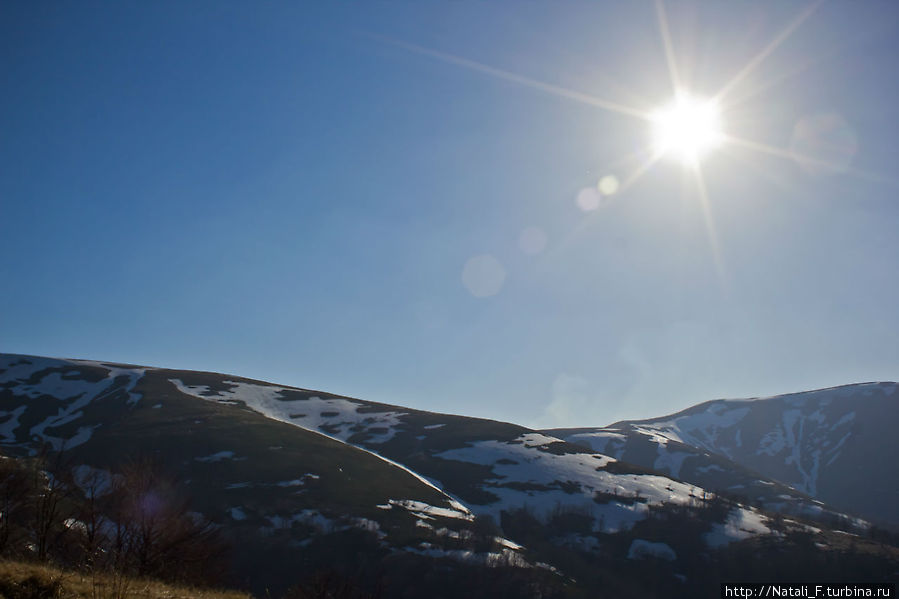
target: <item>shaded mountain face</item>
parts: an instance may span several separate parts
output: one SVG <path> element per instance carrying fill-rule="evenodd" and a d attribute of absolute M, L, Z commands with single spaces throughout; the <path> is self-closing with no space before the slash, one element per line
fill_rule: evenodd
<path fill-rule="evenodd" d="M 169 381 L 169 371 L 74 361 L 5 356 L 0 369 L 0 435 L 5 453 L 12 455 L 35 454 L 43 442 L 63 451 L 78 473 L 111 472 L 118 465 L 139 458 L 151 458 L 176 474 L 192 498 L 195 509 L 227 530 L 235 545 L 235 562 L 241 564 L 237 584 L 264 578 L 272 587 L 290 579 L 299 565 L 283 559 L 282 552 L 305 547 L 322 552 L 311 539 L 335 537 L 350 551 L 354 535 L 367 537 L 388 550 L 430 541 L 434 535 L 415 524 L 424 518 L 447 538 L 458 537 L 472 522 L 471 512 L 416 475 L 369 452 L 316 433 L 275 421 L 252 411 L 182 395 Z M 335 559 L 351 559 L 334 551 L 321 553 Z"/>
<path fill-rule="evenodd" d="M 527 507 L 542 517 L 559 507 L 595 511 L 610 527 L 625 526 L 641 518 L 643 510 L 620 510 L 614 504 L 604 508 L 594 500 L 598 494 L 640 495 L 648 503 L 688 503 L 695 489 L 662 476 L 619 462 L 604 455 L 519 426 L 493 421 L 425 412 L 320 393 L 231 378 L 210 385 L 207 376 L 184 373 L 182 379 L 170 379 L 180 393 L 224 405 L 236 405 L 264 415 L 271 419 L 322 432 L 338 439 L 372 451 L 414 471 L 462 502 L 475 513 L 499 518 L 502 512 Z"/>
<path fill-rule="evenodd" d="M 681 481 L 665 460 L 642 468 L 621 460 L 614 439 L 627 438 L 625 423 L 598 448 L 568 442 L 552 435 L 497 421 L 432 413 L 221 374 L 0 354 L 0 446 L 8 456 L 34 455 L 43 444 L 62 452 L 77 471 L 108 473 L 130 458 L 148 455 L 179 475 L 199 510 L 235 542 L 233 571 L 238 583 L 254 588 L 276 588 L 330 564 L 351 564 L 358 572 L 376 567 L 387 580 L 406 581 L 430 571 L 430 589 L 466 584 L 487 570 L 520 572 L 510 578 L 488 575 L 483 581 L 505 580 L 504 587 L 479 586 L 484 597 L 516 589 L 542 589 L 579 585 L 614 585 L 621 597 L 636 596 L 677 583 L 688 597 L 699 579 L 710 571 L 708 555 L 725 555 L 731 548 L 760 541 L 789 544 L 790 534 L 818 531 L 798 522 L 777 520 L 748 506 L 719 501 L 699 485 Z M 714 456 L 706 447 L 693 445 L 669 432 L 668 446 Z M 639 574 L 645 559 L 666 562 L 652 581 Z M 391 596 L 423 596 L 422 586 L 410 592 L 404 582 L 395 582 Z M 832 536 L 819 542 L 820 547 L 838 547 L 844 537 Z M 810 500 L 787 487 L 778 488 L 802 501 Z M 717 456 L 715 464 L 723 469 L 730 463 Z M 743 562 L 721 558 L 720 565 Z"/>
<path fill-rule="evenodd" d="M 875 522 L 899 526 L 899 479 L 890 460 L 899 453 L 899 440 L 893 431 L 899 416 L 899 394 L 896 382 L 858 384 L 758 399 L 709 401 L 669 416 L 639 421 L 625 421 L 597 429 L 570 429 L 547 431 L 561 438 L 717 491 L 725 491 L 759 501 L 771 509 L 812 512 L 824 508 L 806 500 L 812 498 Z"/>

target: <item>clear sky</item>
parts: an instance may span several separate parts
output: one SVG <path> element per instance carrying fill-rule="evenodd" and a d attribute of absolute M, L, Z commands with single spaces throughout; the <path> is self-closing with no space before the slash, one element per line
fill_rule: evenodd
<path fill-rule="evenodd" d="M 424 409 L 494 418 L 534 426 L 583 426 L 660 415 L 712 398 L 758 396 L 870 380 L 899 380 L 899 6 L 895 1 L 758 2 L 636 2 L 444 2 L 2 2 L 0 15 L 0 351 L 212 370 Z M 650 112 L 673 98 L 672 77 L 696 97 L 720 97 L 725 142 L 694 167 L 667 156 L 652 162 Z"/>

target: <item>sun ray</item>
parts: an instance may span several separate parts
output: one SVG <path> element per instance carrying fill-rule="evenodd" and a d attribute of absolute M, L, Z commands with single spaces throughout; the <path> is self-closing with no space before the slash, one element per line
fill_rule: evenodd
<path fill-rule="evenodd" d="M 842 52 L 859 44 L 883 34 L 887 30 L 891 29 L 889 24 L 882 24 L 880 28 L 873 31 L 868 29 L 838 43 L 829 44 L 827 48 L 813 56 L 806 56 L 802 62 L 795 65 L 788 70 L 766 80 L 760 82 L 751 89 L 745 91 L 738 96 L 730 95 L 727 101 L 728 108 L 744 103 L 774 86 L 792 78 L 803 72 L 808 70 L 815 66 L 825 64 L 831 61 Z"/>
<path fill-rule="evenodd" d="M 715 96 L 719 101 L 722 99 L 788 38 L 820 7 L 824 0 L 816 0 L 799 13 L 776 37 L 757 54 L 726 84 L 722 88 Z"/>
<path fill-rule="evenodd" d="M 827 48 L 813 56 L 806 56 L 802 62 L 795 65 L 787 71 L 781 73 L 776 76 L 760 82 L 750 90 L 745 91 L 737 97 L 730 95 L 727 101 L 728 108 L 743 103 L 774 86 L 818 65 L 826 64 L 841 52 L 880 35 L 891 28 L 889 24 L 884 23 L 881 27 L 873 31 L 868 29 L 838 43 L 829 44 Z"/>
<path fill-rule="evenodd" d="M 617 194 L 620 194 L 625 191 L 638 181 L 646 172 L 660 160 L 661 156 L 658 152 L 650 152 L 648 158 L 635 168 L 620 184 Z"/>
<path fill-rule="evenodd" d="M 451 64 L 486 74 L 501 79 L 536 89 L 560 97 L 568 99 L 623 115 L 634 117 L 643 120 L 649 120 L 648 112 L 633 107 L 603 99 L 587 94 L 559 86 L 554 85 L 475 61 L 410 43 L 381 36 L 372 35 L 372 37 L 401 48 Z"/>
<path fill-rule="evenodd" d="M 639 91 L 634 87 L 623 84 L 621 80 L 611 76 L 611 71 L 603 63 L 591 60 L 588 64 L 591 71 L 588 79 L 592 89 L 604 89 L 606 94 L 619 98 L 618 104 L 636 107 L 649 107 L 654 104 L 653 99 L 642 94 L 646 91 Z M 531 32 L 534 37 L 535 45 L 538 41 L 536 36 L 540 36 L 539 42 L 553 47 L 554 54 L 559 57 L 559 62 L 574 67 L 585 60 L 584 53 L 580 48 L 576 50 L 564 44 L 558 44 L 557 32 L 550 28 Z"/>
<path fill-rule="evenodd" d="M 798 182 L 794 179 L 789 179 L 780 172 L 775 173 L 775 169 L 766 168 L 762 165 L 758 164 L 751 156 L 744 152 L 734 151 L 734 147 L 725 147 L 722 151 L 727 154 L 729 158 L 740 163 L 744 167 L 749 169 L 759 177 L 767 180 L 782 189 L 792 193 L 799 193 L 799 187 Z"/>
<path fill-rule="evenodd" d="M 711 252 L 717 275 L 720 283 L 726 289 L 727 285 L 726 272 L 724 261 L 721 253 L 714 221 L 704 178 L 701 169 L 697 168 L 693 170 L 697 190 Z"/>
<path fill-rule="evenodd" d="M 731 110 L 748 102 L 779 84 L 789 80 L 810 69 L 826 58 L 819 55 L 812 58 L 807 57 L 802 63 L 792 67 L 790 70 L 760 82 L 750 89 L 744 88 L 744 91 L 738 95 L 732 94 L 727 98 L 727 107 Z"/>
<path fill-rule="evenodd" d="M 899 179 L 886 177 L 841 164 L 815 158 L 804 154 L 746 139 L 733 136 L 725 136 L 726 141 L 733 145 L 774 156 L 823 168 L 829 171 L 845 173 L 871 182 L 887 184 L 893 186 L 899 186 Z"/>
<path fill-rule="evenodd" d="M 662 0 L 656 0 L 655 4 L 658 24 L 661 37 L 663 44 L 667 66 L 673 89 L 673 93 L 678 93 L 682 88 L 676 64 L 667 18 Z"/>

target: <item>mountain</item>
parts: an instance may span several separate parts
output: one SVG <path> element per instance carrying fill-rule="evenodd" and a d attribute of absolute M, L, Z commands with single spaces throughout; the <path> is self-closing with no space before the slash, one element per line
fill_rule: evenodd
<path fill-rule="evenodd" d="M 678 479 L 758 501 L 770 509 L 810 512 L 823 509 L 820 502 L 878 523 L 899 527 L 899 474 L 893 461 L 899 453 L 899 440 L 895 433 L 895 424 L 899 419 L 899 385 L 889 382 L 857 384 L 763 398 L 709 401 L 665 417 L 636 421 L 622 421 L 603 428 L 563 429 L 547 432 L 626 461 L 656 469 Z"/>
<path fill-rule="evenodd" d="M 866 572 L 875 580 L 899 571 L 899 550 L 866 539 L 863 527 L 846 519 L 842 531 L 792 518 L 787 520 L 714 494 L 655 463 L 645 467 L 581 444 L 587 432 L 566 432 L 576 444 L 554 435 L 503 422 L 428 412 L 227 375 L 81 360 L 0 354 L 0 447 L 5 455 L 23 459 L 49 447 L 64 457 L 81 480 L 90 475 L 111 481 L 122 464 L 147 456 L 177 475 L 193 499 L 193 508 L 232 541 L 231 581 L 260 593 L 282 589 L 304 576 L 338 566 L 348 576 L 376 578 L 391 596 L 500 596 L 643 596 L 664 591 L 676 597 L 706 592 L 707 576 L 732 577 L 750 567 L 767 573 L 769 550 L 795 556 L 798 571 L 813 575 L 839 555 L 848 573 Z M 644 573 L 647 560 L 653 564 L 652 577 Z M 817 535 L 810 551 L 806 538 Z M 809 498 L 783 487 L 804 501 Z"/>
<path fill-rule="evenodd" d="M 369 452 L 316 433 L 266 418 L 252 411 L 182 395 L 168 379 L 176 375 L 186 379 L 186 373 L 92 362 L 4 356 L 0 368 L 0 434 L 5 452 L 14 455 L 35 454 L 41 442 L 66 451 L 78 471 L 109 472 L 128 459 L 149 455 L 178 473 L 193 497 L 196 509 L 220 525 L 227 526 L 232 538 L 257 537 L 266 541 L 237 546 L 237 559 L 252 567 L 253 576 L 273 580 L 287 580 L 295 566 L 272 557 L 292 544 L 308 542 L 311 533 L 349 535 L 356 531 L 367 533 L 389 545 L 428 541 L 415 524 L 423 517 L 448 534 L 458 533 L 473 518 L 468 510 L 420 477 Z"/>

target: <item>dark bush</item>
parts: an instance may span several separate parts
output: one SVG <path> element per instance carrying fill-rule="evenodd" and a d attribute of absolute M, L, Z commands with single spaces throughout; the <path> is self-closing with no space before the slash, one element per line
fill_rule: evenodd
<path fill-rule="evenodd" d="M 0 578 L 0 596 L 9 599 L 58 599 L 62 594 L 62 584 L 60 580 L 55 578 L 47 579 L 42 579 L 35 575 L 33 575 L 17 583 L 9 578 Z"/>

